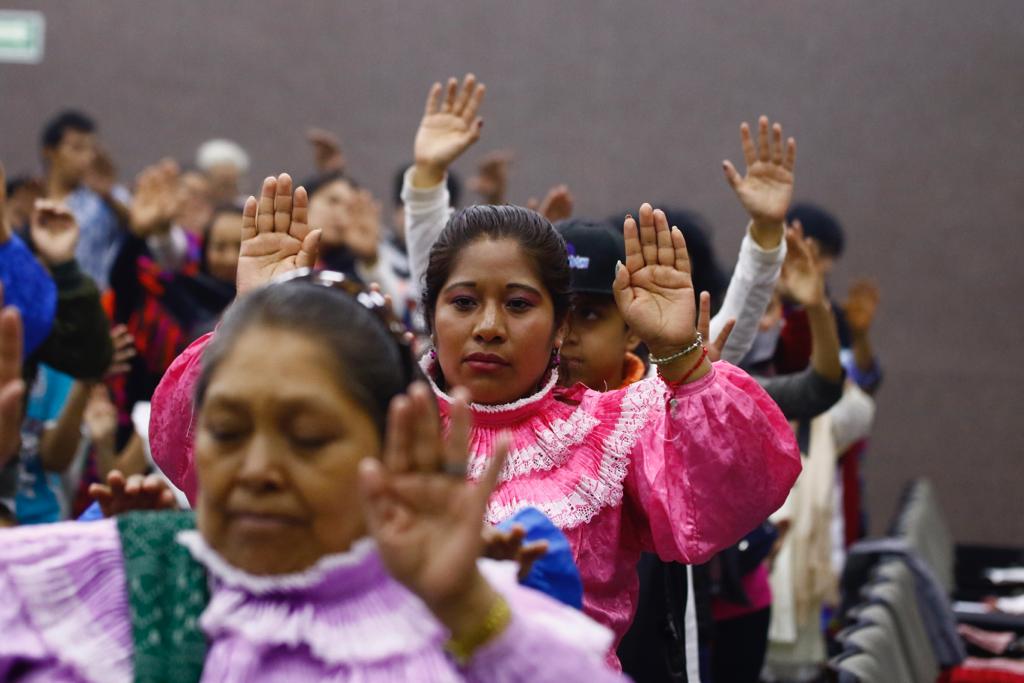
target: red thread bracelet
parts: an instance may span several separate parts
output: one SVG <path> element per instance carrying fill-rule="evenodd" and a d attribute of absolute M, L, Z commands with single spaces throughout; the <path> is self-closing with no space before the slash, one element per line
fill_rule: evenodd
<path fill-rule="evenodd" d="M 708 351 L 707 347 L 703 347 L 702 353 L 698 361 L 681 379 L 673 383 L 678 386 L 684 384 L 702 365 L 708 355 Z"/>

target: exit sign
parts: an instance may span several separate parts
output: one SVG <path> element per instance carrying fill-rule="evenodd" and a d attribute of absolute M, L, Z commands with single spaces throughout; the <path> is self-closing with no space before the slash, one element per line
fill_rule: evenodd
<path fill-rule="evenodd" d="M 38 63 L 43 59 L 45 28 L 45 20 L 42 12 L 30 11 L 0 11 L 0 62 L 31 63 Z"/>

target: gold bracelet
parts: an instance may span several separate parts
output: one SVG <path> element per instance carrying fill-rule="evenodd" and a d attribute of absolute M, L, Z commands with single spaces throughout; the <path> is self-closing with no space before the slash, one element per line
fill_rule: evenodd
<path fill-rule="evenodd" d="M 511 620 L 511 610 L 506 600 L 500 594 L 490 608 L 481 623 L 473 630 L 462 638 L 450 638 L 444 647 L 452 657 L 462 666 L 466 665 L 475 653 L 482 647 L 505 630 Z"/>

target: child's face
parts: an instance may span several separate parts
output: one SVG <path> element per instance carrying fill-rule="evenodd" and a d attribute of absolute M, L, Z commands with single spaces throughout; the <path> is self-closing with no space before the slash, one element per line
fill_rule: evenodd
<path fill-rule="evenodd" d="M 240 251 L 242 219 L 240 214 L 224 212 L 217 216 L 209 232 L 207 250 L 207 267 L 209 272 L 215 279 L 234 284 Z"/>
<path fill-rule="evenodd" d="M 350 183 L 343 179 L 338 179 L 319 189 L 309 200 L 309 223 L 311 227 L 322 230 L 322 243 L 327 246 L 334 247 L 339 247 L 347 244 L 347 229 L 351 222 L 349 207 L 356 192 Z"/>
<path fill-rule="evenodd" d="M 559 368 L 563 384 L 572 385 L 581 382 L 593 390 L 602 391 L 617 389 L 623 383 L 623 369 L 625 356 L 639 345 L 640 340 L 629 330 L 612 296 L 577 294 L 573 299 L 569 333 L 561 350 L 562 363 Z"/>

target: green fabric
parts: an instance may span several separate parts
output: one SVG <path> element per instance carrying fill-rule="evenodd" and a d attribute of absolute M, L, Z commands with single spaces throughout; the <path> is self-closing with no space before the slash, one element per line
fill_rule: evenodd
<path fill-rule="evenodd" d="M 127 513 L 116 518 L 120 534 L 130 603 L 134 645 L 135 683 L 194 683 L 200 680 L 208 644 L 197 623 L 209 600 L 209 590 L 205 568 L 193 559 L 188 550 L 175 541 L 177 532 L 196 527 L 192 512 L 160 511 Z"/>

